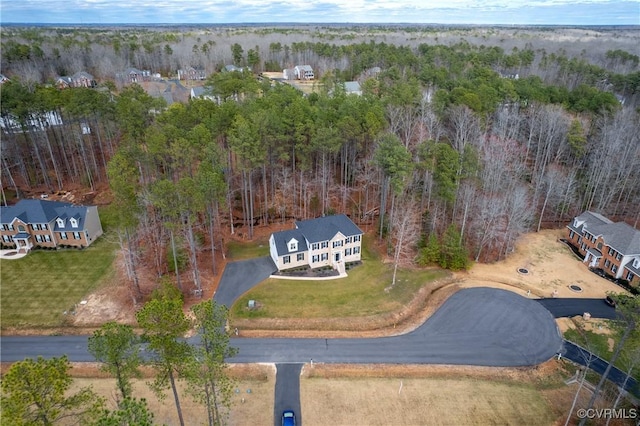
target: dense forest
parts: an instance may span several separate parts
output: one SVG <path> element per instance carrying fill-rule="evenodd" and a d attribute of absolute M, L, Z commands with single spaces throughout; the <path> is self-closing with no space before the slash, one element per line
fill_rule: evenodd
<path fill-rule="evenodd" d="M 508 255 L 520 233 L 563 224 L 587 208 L 637 226 L 640 219 L 640 58 L 633 53 L 640 33 L 628 30 L 361 27 L 219 28 L 2 28 L 2 71 L 10 79 L 1 86 L 3 190 L 17 193 L 34 188 L 59 191 L 72 182 L 93 189 L 108 185 L 119 213 L 120 241 L 127 254 L 127 270 L 133 284 L 137 283 L 136 267 L 143 258 L 159 275 L 180 270 L 190 270 L 189 282 L 200 289 L 199 252 L 222 249 L 224 233 L 240 233 L 252 240 L 256 226 L 343 212 L 387 241 L 389 254 L 460 269 L 470 260 L 491 261 Z M 113 76 L 127 67 L 139 67 L 170 78 L 186 66 L 203 67 L 209 75 L 204 85 L 220 102 L 200 98 L 168 106 L 138 85 L 119 86 Z M 289 84 L 258 77 L 262 71 L 278 71 L 297 64 L 312 64 L 318 78 L 313 94 L 305 95 Z M 56 89 L 55 77 L 80 71 L 92 72 L 99 84 L 97 88 Z M 343 82 L 359 80 L 363 95 L 346 94 Z M 232 63 L 254 71 L 222 72 L 224 65 Z M 180 287 L 186 275 L 175 273 Z M 576 42 L 561 42 L 571 35 Z"/>

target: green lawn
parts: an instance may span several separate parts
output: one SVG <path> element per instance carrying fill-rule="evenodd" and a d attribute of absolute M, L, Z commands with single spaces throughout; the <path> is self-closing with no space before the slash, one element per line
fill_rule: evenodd
<path fill-rule="evenodd" d="M 13 260 L 0 260 L 0 316 L 2 329 L 13 327 L 23 328 L 36 327 L 56 327 L 64 324 L 66 318 L 63 311 L 72 311 L 74 306 L 105 281 L 113 278 L 114 271 L 113 264 L 117 245 L 105 234 L 84 250 L 68 249 L 55 251 L 41 250 L 34 250 L 25 257 Z"/>
<path fill-rule="evenodd" d="M 438 270 L 399 270 L 396 285 L 390 292 L 383 291 L 391 284 L 392 266 L 381 263 L 367 247 L 366 238 L 362 255 L 362 264 L 348 271 L 348 277 L 340 279 L 320 281 L 267 279 L 238 300 L 231 309 L 231 318 L 308 318 L 357 317 L 381 314 L 396 311 L 409 302 L 423 285 L 446 276 L 446 272 Z M 261 305 L 260 310 L 246 310 L 248 300 L 257 300 Z"/>
<path fill-rule="evenodd" d="M 611 334 L 606 334 L 596 333 L 590 330 L 584 331 L 584 336 L 574 329 L 570 329 L 564 332 L 564 338 L 592 351 L 598 356 L 607 361 L 611 360 L 615 346 L 610 351 L 609 338 L 613 338 L 616 345 L 622 336 L 622 331 L 618 330 Z M 629 366 L 629 357 L 629 351 L 633 352 L 636 347 L 633 341 L 630 338 L 625 344 L 621 354 L 614 365 L 625 372 Z M 633 377 L 640 377 L 640 366 L 634 366 L 633 373 Z"/>
<path fill-rule="evenodd" d="M 268 239 L 264 238 L 249 242 L 238 242 L 232 241 L 227 244 L 227 257 L 233 261 L 249 259 L 258 257 L 269 256 L 269 244 Z"/>

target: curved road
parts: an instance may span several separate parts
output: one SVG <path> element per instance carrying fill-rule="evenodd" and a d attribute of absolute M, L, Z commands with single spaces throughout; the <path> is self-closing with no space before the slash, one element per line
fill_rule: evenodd
<path fill-rule="evenodd" d="M 552 315 L 540 304 L 509 291 L 489 288 L 471 288 L 462 290 L 451 296 L 437 312 L 416 330 L 404 335 L 367 339 L 351 338 L 347 339 L 253 338 L 231 338 L 232 345 L 238 347 L 239 353 L 228 361 L 243 363 L 262 362 L 285 363 L 301 363 L 313 361 L 329 363 L 405 363 L 454 364 L 496 366 L 524 366 L 533 365 L 546 361 L 562 348 L 562 340 Z M 3 361 L 14 361 L 37 356 L 51 357 L 66 354 L 71 361 L 93 361 L 93 357 L 87 352 L 87 336 L 6 336 L 1 339 L 1 355 Z M 190 340 L 197 343 L 197 337 Z"/>
<path fill-rule="evenodd" d="M 509 291 L 490 288 L 471 288 L 461 290 L 449 298 L 438 311 L 413 332 L 397 336 L 367 339 L 358 338 L 340 339 L 307 339 L 293 338 L 261 339 L 231 338 L 232 345 L 239 349 L 238 354 L 228 361 L 237 363 L 271 362 L 278 364 L 276 383 L 276 403 L 274 407 L 274 422 L 278 423 L 282 410 L 290 408 L 300 415 L 299 396 L 299 386 L 292 386 L 292 382 L 299 381 L 301 365 L 311 360 L 326 363 L 385 363 L 446 364 L 496 366 L 527 366 L 542 363 L 561 351 L 563 342 L 553 316 L 542 304 Z M 7 336 L 0 339 L 1 361 L 14 361 L 37 356 L 52 357 L 66 354 L 71 361 L 94 361 L 87 349 L 87 336 Z M 269 257 L 228 264 L 225 269 L 219 289 L 214 298 L 217 302 L 230 306 L 234 300 L 268 276 L 275 269 Z M 197 335 L 191 342 L 198 344 Z M 296 400 L 295 406 L 287 406 Z"/>

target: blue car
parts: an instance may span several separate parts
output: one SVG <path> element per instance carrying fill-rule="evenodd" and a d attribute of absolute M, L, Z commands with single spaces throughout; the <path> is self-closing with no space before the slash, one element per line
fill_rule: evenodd
<path fill-rule="evenodd" d="M 290 410 L 287 410 L 283 412 L 282 417 L 282 426 L 295 426 L 295 416 L 294 412 Z"/>

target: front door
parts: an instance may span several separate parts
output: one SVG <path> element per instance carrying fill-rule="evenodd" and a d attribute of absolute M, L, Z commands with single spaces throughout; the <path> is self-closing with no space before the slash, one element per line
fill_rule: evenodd
<path fill-rule="evenodd" d="M 335 261 L 338 262 L 340 261 L 340 252 L 336 252 L 338 253 L 335 253 Z"/>

